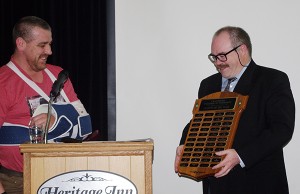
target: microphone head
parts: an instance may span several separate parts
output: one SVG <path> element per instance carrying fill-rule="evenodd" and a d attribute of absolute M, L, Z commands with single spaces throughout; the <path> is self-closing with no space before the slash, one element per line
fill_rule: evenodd
<path fill-rule="evenodd" d="M 58 75 L 57 81 L 58 80 L 62 80 L 63 82 L 63 83 L 68 79 L 69 75 L 68 71 L 66 70 L 62 70 Z"/>
<path fill-rule="evenodd" d="M 60 92 L 64 85 L 64 84 L 67 80 L 69 76 L 69 74 L 67 70 L 62 70 L 59 74 L 57 79 L 53 84 L 52 89 L 50 93 L 50 97 L 54 97 L 54 99 L 58 96 Z"/>

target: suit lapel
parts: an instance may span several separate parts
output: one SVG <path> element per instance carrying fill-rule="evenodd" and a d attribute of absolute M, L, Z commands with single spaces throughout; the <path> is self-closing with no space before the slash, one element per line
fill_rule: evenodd
<path fill-rule="evenodd" d="M 234 90 L 234 92 L 244 95 L 248 95 L 250 92 L 253 86 L 254 81 L 253 80 L 255 71 L 257 68 L 257 66 L 253 60 L 251 60 L 251 61 L 245 72 L 243 74 L 239 80 Z"/>
<path fill-rule="evenodd" d="M 213 79 L 216 79 L 212 82 L 214 83 L 210 89 L 212 90 L 210 93 L 220 92 L 221 91 L 222 83 L 222 77 L 220 73 L 219 72 L 215 78 Z"/>

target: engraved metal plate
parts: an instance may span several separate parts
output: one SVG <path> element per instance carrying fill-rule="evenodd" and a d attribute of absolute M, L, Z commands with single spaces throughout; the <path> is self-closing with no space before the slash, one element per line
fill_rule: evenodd
<path fill-rule="evenodd" d="M 240 117 L 242 112 L 246 107 L 248 96 L 244 96 L 233 92 L 217 92 L 196 100 L 193 110 L 193 115 L 185 142 L 184 146 L 184 150 L 181 156 L 179 166 L 178 174 L 181 176 L 193 179 L 199 181 L 204 178 L 215 174 L 219 169 L 212 170 L 212 167 L 218 164 L 223 158 L 214 154 L 216 152 L 231 148 L 233 143 L 234 138 Z"/>

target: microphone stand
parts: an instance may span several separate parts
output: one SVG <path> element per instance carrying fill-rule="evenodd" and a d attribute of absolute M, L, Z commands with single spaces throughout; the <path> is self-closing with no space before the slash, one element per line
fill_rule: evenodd
<path fill-rule="evenodd" d="M 47 118 L 46 123 L 44 137 L 44 144 L 47 144 L 48 142 L 47 137 L 48 139 L 48 134 L 50 121 L 52 108 L 52 104 L 55 98 L 55 96 L 51 96 L 49 101 L 48 104 Z"/>

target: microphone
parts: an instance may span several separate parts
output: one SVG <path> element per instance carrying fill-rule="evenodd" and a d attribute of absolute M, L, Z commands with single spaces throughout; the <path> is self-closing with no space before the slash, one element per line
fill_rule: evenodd
<path fill-rule="evenodd" d="M 51 92 L 50 93 L 50 99 L 48 103 L 48 108 L 46 124 L 45 128 L 44 139 L 44 143 L 47 144 L 47 139 L 49 127 L 51 114 L 52 102 L 55 101 L 55 100 L 60 93 L 60 92 L 64 86 L 64 84 L 67 80 L 69 75 L 67 71 L 66 70 L 62 70 L 58 75 L 58 76 L 57 80 L 53 83 Z"/>
<path fill-rule="evenodd" d="M 64 70 L 62 70 L 59 74 L 57 79 L 53 84 L 52 89 L 50 93 L 50 98 L 56 99 L 56 98 L 60 93 L 60 92 L 64 86 L 64 84 L 67 80 L 69 76 L 69 75 L 68 71 Z"/>

